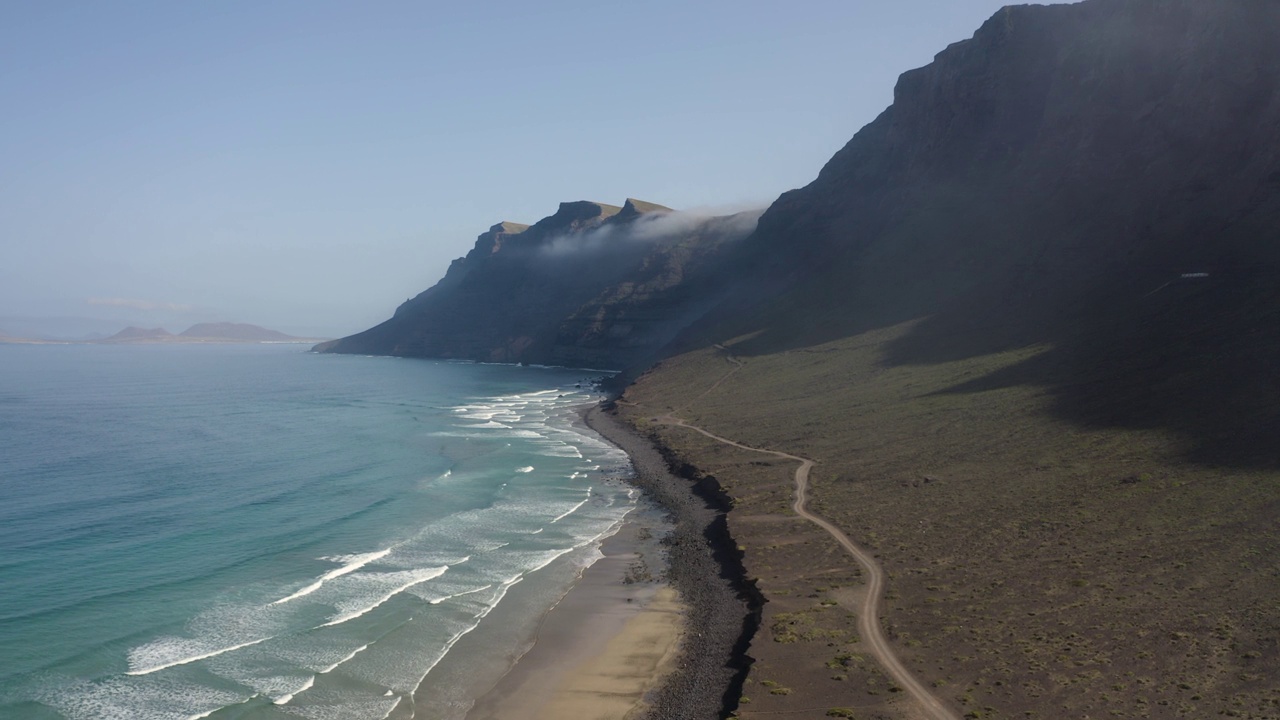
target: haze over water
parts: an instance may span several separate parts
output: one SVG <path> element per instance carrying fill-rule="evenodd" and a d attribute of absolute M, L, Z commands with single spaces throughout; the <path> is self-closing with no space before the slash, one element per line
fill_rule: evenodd
<path fill-rule="evenodd" d="M 409 718 L 457 716 L 471 701 L 466 683 L 429 683 L 413 698 L 424 677 L 485 678 L 500 670 L 544 610 L 554 603 L 635 503 L 634 491 L 621 482 L 626 455 L 570 426 L 577 406 L 592 400 L 584 371 L 310 354 L 295 346 L 0 346 L 0 649 L 0 716 L 31 718 Z M 472 631 L 508 638 L 502 644 L 458 642 Z M 502 608 L 502 629 L 484 625 L 494 608 Z"/>

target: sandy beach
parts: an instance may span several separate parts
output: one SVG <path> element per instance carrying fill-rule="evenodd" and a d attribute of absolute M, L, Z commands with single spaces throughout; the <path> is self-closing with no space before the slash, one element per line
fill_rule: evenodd
<path fill-rule="evenodd" d="M 652 533 L 658 516 L 651 511 L 633 519 L 601 548 L 605 556 L 585 571 L 581 580 L 543 619 L 532 647 L 490 691 L 479 699 L 467 720 L 505 720 L 545 718 L 618 719 L 637 716 L 644 708 L 643 698 L 672 668 L 682 630 L 684 609 L 674 590 L 664 582 L 635 577 L 650 571 L 640 569 L 658 562 Z"/>
<path fill-rule="evenodd" d="M 595 407 L 584 413 L 587 425 L 629 453 L 636 472 L 634 482 L 654 505 L 631 514 L 621 530 L 602 545 L 604 557 L 585 571 L 582 578 L 544 618 L 531 647 L 489 691 L 481 694 L 466 720 L 515 720 L 572 718 L 586 720 L 690 720 L 720 718 L 728 695 L 735 698 L 746 669 L 742 638 L 759 621 L 749 587 L 744 587 L 723 529 L 723 509 L 700 495 L 692 482 L 671 474 L 656 447 L 608 414 Z"/>
<path fill-rule="evenodd" d="M 694 482 L 672 473 L 657 446 L 600 406 L 586 414 L 586 424 L 629 454 L 635 473 L 633 483 L 670 515 L 674 528 L 664 542 L 667 576 L 685 604 L 685 639 L 675 660 L 675 668 L 650 695 L 647 720 L 690 720 L 718 718 L 735 708 L 751 662 L 745 651 L 758 626 L 763 599 L 752 582 L 747 580 L 737 545 L 728 532 L 725 514 L 729 506 L 713 478 Z"/>

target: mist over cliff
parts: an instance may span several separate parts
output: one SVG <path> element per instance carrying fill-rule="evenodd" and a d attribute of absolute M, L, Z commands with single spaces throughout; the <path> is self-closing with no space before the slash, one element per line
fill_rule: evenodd
<path fill-rule="evenodd" d="M 901 75 L 892 105 L 836 152 L 809 185 L 783 194 L 760 217 L 688 218 L 630 201 L 624 208 L 572 202 L 532 227 L 496 224 L 435 287 L 404 304 L 389 322 L 321 349 L 622 368 L 626 396 L 617 411 L 662 443 L 676 462 L 734 487 L 729 527 L 769 603 L 750 649 L 753 676 L 800 692 L 755 696 L 752 713 L 789 713 L 844 704 L 856 672 L 817 623 L 838 601 L 794 589 L 828 585 L 838 561 L 808 548 L 791 512 L 792 470 L 730 453 L 679 425 L 653 421 L 666 413 L 735 442 L 816 460 L 810 497 L 821 515 L 873 549 L 886 567 L 892 593 L 880 616 L 909 662 L 945 704 L 977 716 L 1274 715 L 1280 664 L 1275 651 L 1277 574 L 1270 546 L 1280 467 L 1280 58 L 1280 3 L 1273 0 L 1088 0 L 1073 5 L 1007 7 L 928 65 Z M 790 631 L 803 616 L 811 638 Z M 865 711 L 902 712 L 896 703 Z"/>
<path fill-rule="evenodd" d="M 834 156 L 810 186 L 784 194 L 769 209 L 743 250 L 791 302 L 773 311 L 786 321 L 764 323 L 771 343 L 800 342 L 941 311 L 954 315 L 956 298 L 992 304 L 1013 303 L 1051 313 L 1079 297 L 1109 294 L 1119 285 L 1146 293 L 1184 273 L 1215 271 L 1215 278 L 1276 264 L 1280 249 L 1273 240 L 1280 213 L 1280 45 L 1275 42 L 1280 5 L 1256 0 L 1205 3 L 1191 0 L 1094 0 L 1074 5 L 1008 7 L 984 24 L 972 39 L 953 44 L 927 66 L 902 75 L 892 105 Z M 799 304 L 814 312 L 797 319 L 788 308 Z"/>
<path fill-rule="evenodd" d="M 900 362 L 923 362 L 1039 342 L 1056 344 L 1063 362 L 1106 367 L 1113 350 L 1136 343 L 1177 348 L 1176 371 L 1222 379 L 1211 393 L 1247 394 L 1244 378 L 1262 382 L 1254 353 L 1273 359 L 1277 328 L 1275 270 L 1280 264 L 1280 51 L 1280 4 L 1263 0 L 1092 0 L 1072 5 L 1006 7 L 972 36 L 941 51 L 930 65 L 902 74 L 892 105 L 837 152 L 809 186 L 783 194 L 750 229 L 755 215 L 705 219 L 630 200 L 623 207 L 571 202 L 531 227 L 505 222 L 491 227 L 437 285 L 402 305 L 387 322 L 321 350 L 639 369 L 662 354 L 749 335 L 740 353 L 800 347 L 918 318 L 924 324 L 894 351 Z M 1210 360 L 1183 341 L 1186 327 L 1202 327 L 1220 350 Z"/>
<path fill-rule="evenodd" d="M 915 330 L 888 349 L 894 365 L 928 365 L 1021 347 L 1048 346 L 1053 350 L 985 382 L 984 386 L 1041 385 L 1056 397 L 1058 412 L 1072 421 L 1134 427 L 1165 427 L 1195 439 L 1201 460 L 1280 464 L 1280 425 L 1270 368 L 1280 361 L 1280 42 L 1280 4 L 1258 0 L 1092 0 L 1074 5 L 1008 7 L 989 20 L 971 39 L 949 46 L 929 65 L 902 75 L 892 105 L 834 156 L 810 185 L 783 195 L 761 217 L 757 231 L 737 248 L 741 280 L 738 291 L 684 334 L 679 346 L 694 347 L 746 336 L 734 352 L 749 354 L 800 348 L 906 322 L 916 322 Z"/>
<path fill-rule="evenodd" d="M 629 198 L 621 207 L 583 201 L 562 203 L 556 213 L 530 226 L 511 222 L 498 223 L 480 235 L 470 253 L 452 263 L 443 280 L 400 306 L 392 318 L 368 331 L 316 347 L 322 352 L 345 352 L 615 368 L 643 363 L 728 291 L 727 280 L 715 261 L 754 229 L 758 210 L 720 216 L 679 211 Z"/>

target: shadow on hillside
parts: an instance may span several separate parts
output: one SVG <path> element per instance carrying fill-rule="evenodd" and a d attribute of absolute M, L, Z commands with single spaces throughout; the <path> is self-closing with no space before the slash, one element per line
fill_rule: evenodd
<path fill-rule="evenodd" d="M 1088 278 L 1073 276 L 1071 283 L 1040 277 L 1034 292 L 1020 284 L 956 294 L 955 288 L 879 287 L 879 303 L 792 293 L 764 309 L 747 299 L 723 306 L 710 324 L 721 339 L 744 337 L 733 345 L 733 353 L 746 357 L 801 349 L 924 318 L 886 348 L 886 363 L 891 366 L 939 364 L 1039 345 L 1051 348 L 1028 360 L 944 391 L 975 394 L 1001 388 L 1028 386 L 1045 388 L 1053 398 L 1053 411 L 1064 420 L 1086 428 L 1165 429 L 1185 438 L 1186 459 L 1205 466 L 1280 469 L 1280 271 L 1273 269 L 1246 271 L 1217 268 L 1208 278 L 1185 278 L 1167 268 L 1138 270 L 1111 269 Z M 686 346 L 709 345 L 710 334 L 688 337 Z"/>
<path fill-rule="evenodd" d="M 934 364 L 1043 342 L 1052 348 L 1024 362 L 944 391 L 950 393 L 972 393 L 1023 385 L 1046 387 L 1054 399 L 1054 413 L 1079 426 L 1170 430 L 1187 439 L 1187 459 L 1204 465 L 1252 468 L 1280 468 L 1280 288 L 1275 273 L 1257 273 L 1247 277 L 1225 275 L 1193 280 L 1175 279 L 1154 291 L 1131 287 L 1088 296 L 1095 300 L 1068 313 L 1053 314 L 1035 306 L 961 304 L 932 316 L 888 348 L 887 362 L 892 365 Z"/>

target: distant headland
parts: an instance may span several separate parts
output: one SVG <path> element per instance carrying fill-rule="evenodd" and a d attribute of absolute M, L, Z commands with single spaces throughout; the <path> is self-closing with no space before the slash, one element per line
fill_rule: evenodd
<path fill-rule="evenodd" d="M 226 322 L 197 323 L 178 334 L 174 334 L 161 327 L 145 328 L 130 326 L 106 338 L 78 341 L 74 344 L 219 344 L 242 343 L 293 343 L 306 344 L 320 342 L 325 338 L 300 337 L 250 324 Z M 0 343 L 15 344 L 72 344 L 72 342 L 34 338 L 12 337 L 0 332 Z"/>

